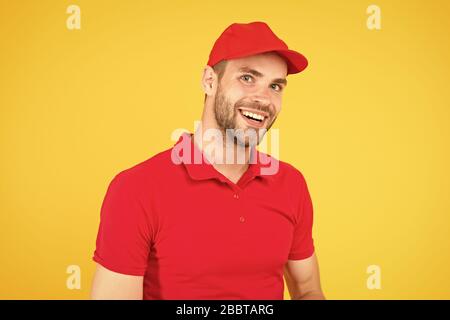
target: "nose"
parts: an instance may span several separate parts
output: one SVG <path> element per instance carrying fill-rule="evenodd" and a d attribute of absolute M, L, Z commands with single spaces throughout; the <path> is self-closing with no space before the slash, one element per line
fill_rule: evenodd
<path fill-rule="evenodd" d="M 252 102 L 257 103 L 263 105 L 270 105 L 271 101 L 270 102 L 270 97 L 269 93 L 268 88 L 262 88 L 257 92 L 256 92 L 254 96 L 251 98 Z"/>

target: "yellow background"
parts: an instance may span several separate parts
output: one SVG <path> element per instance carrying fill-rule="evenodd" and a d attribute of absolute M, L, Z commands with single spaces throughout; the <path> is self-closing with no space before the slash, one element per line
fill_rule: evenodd
<path fill-rule="evenodd" d="M 280 158 L 295 165 L 306 177 L 314 203 L 315 215 L 314 234 L 324 293 L 330 299 L 450 299 L 450 191 L 450 92 L 449 1 L 161 1 L 0 1 L 0 128 L 1 132 L 0 201 L 0 299 L 88 299 L 94 267 L 92 257 L 98 225 L 100 205 L 109 182 L 115 174 L 173 145 L 169 135 L 177 128 L 192 130 L 194 121 L 200 119 L 203 103 L 200 78 L 214 40 L 232 22 L 265 21 L 292 48 L 304 53 L 311 64 L 302 74 L 289 76 L 281 113 L 274 127 L 280 129 Z M 81 269 L 81 290 L 66 289 L 67 265 L 79 265 Z M 68 30 L 66 9 L 71 3 L 81 7 L 81 30 Z M 371 3 L 381 7 L 381 30 L 368 30 L 366 9 Z M 369 290 L 366 285 L 368 266 L 373 264 L 381 267 L 381 290 Z"/>

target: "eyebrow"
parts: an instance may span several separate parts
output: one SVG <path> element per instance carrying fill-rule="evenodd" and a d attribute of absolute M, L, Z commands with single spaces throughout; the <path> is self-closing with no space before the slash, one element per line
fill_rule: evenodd
<path fill-rule="evenodd" d="M 255 77 L 259 77 L 259 78 L 264 76 L 262 73 L 254 69 L 244 66 L 244 67 L 239 68 L 239 72 L 244 73 L 249 73 L 255 76 Z M 274 83 L 283 84 L 285 87 L 287 84 L 287 80 L 284 78 L 277 78 L 273 80 Z"/>

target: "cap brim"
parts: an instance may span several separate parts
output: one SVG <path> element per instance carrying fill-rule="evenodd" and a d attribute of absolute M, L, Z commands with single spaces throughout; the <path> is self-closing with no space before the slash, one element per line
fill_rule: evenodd
<path fill-rule="evenodd" d="M 298 52 L 292 50 L 286 49 L 288 50 L 275 50 L 275 53 L 276 52 L 286 60 L 288 67 L 288 74 L 293 74 L 298 73 L 304 70 L 308 65 L 308 61 L 305 56 L 304 56 Z"/>

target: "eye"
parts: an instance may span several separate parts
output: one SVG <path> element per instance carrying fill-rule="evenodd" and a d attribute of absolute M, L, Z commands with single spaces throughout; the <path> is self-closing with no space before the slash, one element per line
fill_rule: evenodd
<path fill-rule="evenodd" d="M 241 78 L 242 79 L 246 82 L 251 82 L 249 81 L 254 79 L 253 78 L 252 76 L 247 74 L 248 75 L 242 75 Z"/>
<path fill-rule="evenodd" d="M 272 87 L 273 88 L 277 91 L 282 91 L 282 87 L 279 85 L 274 83 L 274 84 L 271 85 Z M 276 88 L 277 86 L 278 88 L 279 89 Z M 274 87 L 275 85 L 275 89 Z"/>

